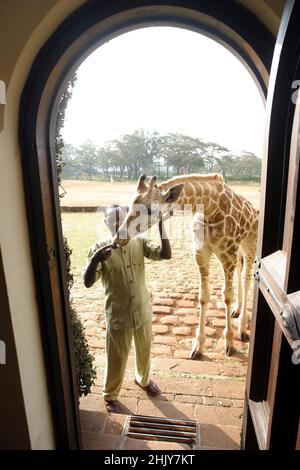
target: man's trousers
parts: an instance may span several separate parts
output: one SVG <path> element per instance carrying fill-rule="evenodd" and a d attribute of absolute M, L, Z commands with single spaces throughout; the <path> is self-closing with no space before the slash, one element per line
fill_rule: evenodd
<path fill-rule="evenodd" d="M 106 400 L 113 400 L 117 399 L 119 393 L 123 382 L 126 366 L 132 342 L 132 338 L 134 339 L 135 361 L 135 379 L 143 388 L 149 384 L 150 362 L 152 331 L 152 323 L 148 322 L 147 324 L 136 329 L 118 330 L 110 329 L 108 326 L 106 340 L 106 366 L 104 378 L 103 395 Z"/>

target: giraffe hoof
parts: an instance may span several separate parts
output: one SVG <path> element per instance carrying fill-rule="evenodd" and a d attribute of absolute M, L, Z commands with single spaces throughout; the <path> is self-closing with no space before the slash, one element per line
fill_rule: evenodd
<path fill-rule="evenodd" d="M 199 351 L 195 350 L 191 352 L 190 359 L 195 360 L 200 360 L 202 357 L 202 353 Z"/>
<path fill-rule="evenodd" d="M 244 343 L 249 341 L 250 339 L 249 335 L 245 332 L 241 333 L 239 336 L 241 341 L 244 342 Z"/>
<path fill-rule="evenodd" d="M 230 346 L 226 346 L 225 349 L 225 353 L 228 357 L 229 356 L 233 355 L 236 351 L 236 349 L 234 347 Z"/>

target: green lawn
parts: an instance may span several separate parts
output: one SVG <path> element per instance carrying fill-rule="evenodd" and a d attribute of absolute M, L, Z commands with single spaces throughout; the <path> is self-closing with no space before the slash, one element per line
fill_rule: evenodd
<path fill-rule="evenodd" d="M 64 236 L 67 237 L 69 245 L 73 251 L 71 256 L 72 266 L 72 270 L 75 275 L 79 274 L 84 266 L 89 247 L 98 240 L 108 237 L 109 234 L 104 223 L 104 212 L 98 212 L 96 213 L 62 213 L 62 223 Z"/>

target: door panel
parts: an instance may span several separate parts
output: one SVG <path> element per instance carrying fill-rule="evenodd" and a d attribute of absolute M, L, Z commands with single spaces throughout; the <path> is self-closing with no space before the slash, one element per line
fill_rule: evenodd
<path fill-rule="evenodd" d="M 267 104 L 267 134 L 265 146 L 265 161 L 263 171 L 262 195 L 263 201 L 260 217 L 258 252 L 255 270 L 255 296 L 249 362 L 242 443 L 242 448 L 274 449 L 272 448 L 294 449 L 299 445 L 300 369 L 297 359 L 292 360 L 292 355 L 300 335 L 300 237 L 299 169 L 300 139 L 300 100 L 296 106 L 292 99 L 292 84 L 300 75 L 299 61 L 300 57 L 300 2 L 287 1 L 280 28 L 274 53 Z"/>

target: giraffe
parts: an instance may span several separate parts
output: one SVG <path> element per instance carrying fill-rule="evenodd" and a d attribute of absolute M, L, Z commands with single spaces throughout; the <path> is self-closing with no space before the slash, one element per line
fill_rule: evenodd
<path fill-rule="evenodd" d="M 242 342 L 248 341 L 247 328 L 247 297 L 256 248 L 258 221 L 258 212 L 247 199 L 237 194 L 225 184 L 222 175 L 217 173 L 205 175 L 194 174 L 177 176 L 159 184 L 156 183 L 156 177 L 151 177 L 148 187 L 145 183 L 145 175 L 141 176 L 138 183 L 137 192 L 129 209 L 127 216 L 114 239 L 115 243 L 126 244 L 130 236 L 120 237 L 121 232 L 138 216 L 133 207 L 137 204 L 142 204 L 147 208 L 146 215 L 147 220 L 143 232 L 157 220 L 156 215 L 161 209 L 163 205 L 168 204 L 170 211 L 176 201 L 176 207 L 183 209 L 186 204 L 191 205 L 194 216 L 192 226 L 193 232 L 193 255 L 199 270 L 200 285 L 199 292 L 199 305 L 200 309 L 199 322 L 191 353 L 191 359 L 200 359 L 202 355 L 205 341 L 205 314 L 210 295 L 209 275 L 212 254 L 214 253 L 222 264 L 224 275 L 224 283 L 222 291 L 225 306 L 226 322 L 224 331 L 225 345 L 225 354 L 230 356 L 234 353 L 232 317 L 238 317 L 238 335 Z M 231 312 L 233 297 L 233 277 L 236 268 L 238 281 L 237 290 L 237 300 L 235 306 Z M 204 210 L 202 215 L 196 212 L 197 204 L 202 205 Z M 204 232 L 204 239 L 200 241 L 200 226 Z"/>

